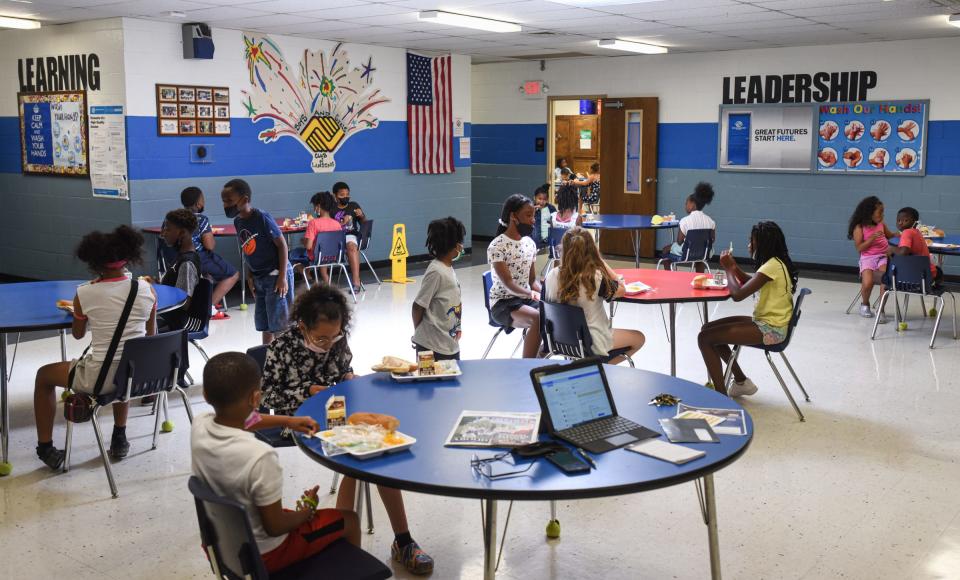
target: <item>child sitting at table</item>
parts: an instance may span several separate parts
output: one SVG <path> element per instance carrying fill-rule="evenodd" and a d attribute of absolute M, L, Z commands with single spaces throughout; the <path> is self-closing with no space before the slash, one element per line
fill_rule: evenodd
<path fill-rule="evenodd" d="M 40 368 L 36 375 L 34 399 L 34 408 L 38 441 L 36 451 L 39 459 L 52 469 L 60 469 L 64 460 L 64 451 L 55 448 L 52 442 L 54 421 L 57 410 L 55 387 L 68 387 L 76 392 L 90 394 L 94 393 L 102 366 L 133 284 L 137 283 L 134 300 L 117 348 L 102 384 L 101 394 L 111 393 L 115 387 L 113 381 L 126 341 L 135 338 L 155 334 L 156 296 L 149 283 L 128 278 L 125 271 L 127 265 L 141 263 L 144 239 L 140 233 L 125 224 L 109 233 L 95 231 L 84 236 L 76 249 L 76 256 L 96 274 L 95 279 L 78 287 L 73 302 L 72 336 L 81 340 L 90 329 L 91 345 L 78 360 L 48 364 Z M 108 454 L 115 459 L 126 457 L 130 449 L 125 433 L 128 403 L 112 404 L 115 422 Z"/>
<path fill-rule="evenodd" d="M 562 241 L 562 259 L 559 266 L 548 273 L 545 283 L 548 300 L 580 307 L 584 313 L 592 341 L 593 352 L 584 355 L 607 356 L 611 350 L 628 347 L 627 355 L 631 356 L 643 346 L 646 337 L 638 330 L 613 329 L 604 304 L 624 296 L 625 290 L 622 280 L 602 258 L 590 232 L 576 226 L 564 234 Z M 622 356 L 608 362 L 615 364 L 624 361 Z"/>
<path fill-rule="evenodd" d="M 205 199 L 199 187 L 187 187 L 181 193 L 181 202 L 184 208 L 194 213 L 197 219 L 197 226 L 192 234 L 193 244 L 200 261 L 200 271 L 202 275 L 210 278 L 214 283 L 211 298 L 211 303 L 215 311 L 210 319 L 217 320 L 229 318 L 225 311 L 217 310 L 222 300 L 239 280 L 239 274 L 235 268 L 214 251 L 216 243 L 213 231 L 208 218 L 204 215 Z"/>
<path fill-rule="evenodd" d="M 720 263 L 727 275 L 730 294 L 735 303 L 759 292 L 759 299 L 756 303 L 753 316 L 731 316 L 705 323 L 698 337 L 698 343 L 714 389 L 724 393 L 722 361 L 729 361 L 732 354 L 730 345 L 770 345 L 782 343 L 786 338 L 793 311 L 792 295 L 797 291 L 798 271 L 790 257 L 783 233 L 777 224 L 771 221 L 761 221 L 752 228 L 748 249 L 758 269 L 751 277 L 741 270 L 728 250 L 721 252 Z M 745 375 L 737 362 L 732 369 L 734 380 L 726 394 L 731 397 L 753 395 L 758 387 Z"/>
<path fill-rule="evenodd" d="M 462 309 L 460 285 L 452 265 L 463 256 L 464 250 L 465 227 L 457 218 L 449 217 L 432 221 L 428 227 L 426 246 L 433 259 L 428 266 L 412 306 L 414 333 L 412 339 L 416 352 L 427 350 L 433 351 L 436 360 L 460 360 L 459 342 L 461 337 L 461 327 Z"/>
<path fill-rule="evenodd" d="M 214 409 L 214 413 L 196 416 L 191 427 L 191 444 L 192 472 L 217 495 L 226 497 L 243 505 L 248 516 L 259 553 L 268 572 L 272 574 L 318 553 L 340 538 L 345 538 L 355 546 L 360 546 L 360 530 L 358 516 L 350 509 L 316 509 L 318 486 L 306 490 L 294 510 L 283 509 L 283 470 L 275 449 L 256 438 L 250 429 L 281 426 L 312 435 L 317 429 L 316 421 L 308 417 L 259 416 L 256 412 L 260 398 L 260 368 L 246 353 L 227 352 L 213 356 L 203 369 L 203 397 Z"/>
<path fill-rule="evenodd" d="M 549 184 L 543 184 L 536 189 L 534 193 L 534 204 L 536 209 L 534 231 L 534 240 L 539 248 L 544 247 L 547 242 L 548 232 L 550 225 L 550 217 L 557 212 L 557 208 L 553 204 L 549 203 Z"/>
<path fill-rule="evenodd" d="M 333 194 L 336 198 L 338 203 L 337 209 L 333 216 L 334 219 L 341 223 L 346 239 L 346 247 L 345 251 L 351 271 L 352 284 L 356 293 L 363 289 L 360 278 L 359 262 L 360 258 L 359 252 L 360 226 L 366 218 L 363 211 L 357 202 L 351 200 L 349 186 L 343 182 L 336 182 L 332 188 Z"/>
<path fill-rule="evenodd" d="M 566 183 L 560 187 L 557 192 L 557 197 L 558 211 L 551 216 L 550 225 L 553 227 L 569 229 L 581 224 L 583 218 L 578 214 L 579 200 L 577 191 L 575 187 Z"/>
<path fill-rule="evenodd" d="M 712 202 L 715 194 L 711 184 L 704 182 L 699 182 L 695 187 L 693 192 L 686 198 L 685 209 L 688 215 L 682 218 L 679 223 L 679 231 L 676 242 L 662 249 L 663 261 L 668 268 L 671 262 L 678 262 L 684 259 L 682 246 L 688 231 L 706 229 L 711 230 L 710 240 L 711 244 L 716 241 L 716 222 L 703 212 L 704 207 Z M 698 262 L 695 266 L 697 273 L 705 270 L 704 264 Z M 699 254 L 689 258 L 700 258 Z"/>
<path fill-rule="evenodd" d="M 884 204 L 875 196 L 869 196 L 859 202 L 850 219 L 848 226 L 848 239 L 852 239 L 860 255 L 859 266 L 861 281 L 861 298 L 860 315 L 867 318 L 873 317 L 870 299 L 874 285 L 879 285 L 882 293 L 885 289 L 883 280 L 887 265 L 888 239 L 894 237 L 895 233 L 889 230 L 883 221 L 884 213 Z M 885 323 L 886 319 L 883 312 L 877 314 L 880 323 Z"/>
<path fill-rule="evenodd" d="M 176 261 L 169 267 L 159 282 L 164 285 L 177 287 L 188 295 L 188 300 L 182 307 L 170 312 L 158 316 L 158 325 L 162 331 L 183 328 L 186 320 L 186 313 L 196 287 L 200 280 L 201 264 L 194 245 L 193 234 L 197 227 L 197 217 L 187 209 L 177 209 L 167 213 L 161 232 L 162 242 L 177 251 Z"/>
<path fill-rule="evenodd" d="M 279 414 L 290 415 L 309 397 L 355 377 L 351 364 L 352 354 L 348 342 L 352 313 L 345 295 L 336 288 L 320 283 L 302 294 L 298 299 L 292 313 L 295 324 L 285 333 L 278 336 L 268 348 L 263 375 L 264 404 Z M 395 536 L 391 549 L 392 557 L 414 574 L 426 574 L 433 570 L 433 559 L 422 550 L 410 536 L 400 490 L 378 486 L 379 493 L 390 518 Z M 344 478 L 337 504 L 347 510 L 352 504 L 355 482 L 352 478 Z"/>
<path fill-rule="evenodd" d="M 909 206 L 900 209 L 897 215 L 897 227 L 901 232 L 899 244 L 895 246 L 890 246 L 890 252 L 899 255 L 916 255 L 925 256 L 931 260 L 930 265 L 932 276 L 933 287 L 937 288 L 942 284 L 943 276 L 943 270 L 933 262 L 930 253 L 929 248 L 920 231 L 915 227 L 919 222 L 919 212 L 914 208 Z"/>
<path fill-rule="evenodd" d="M 248 284 L 255 297 L 255 328 L 262 333 L 263 344 L 269 344 L 273 339 L 274 333 L 284 331 L 289 325 L 289 312 L 293 302 L 293 272 L 288 261 L 288 251 L 285 239 L 274 218 L 268 213 L 253 207 L 251 202 L 252 192 L 247 182 L 241 179 L 233 179 L 225 184 L 221 194 L 225 216 L 233 219 L 247 267 Z"/>
<path fill-rule="evenodd" d="M 336 232 L 341 231 L 341 224 L 332 217 L 338 210 L 336 199 L 328 190 L 313 195 L 310 201 L 313 206 L 315 217 L 308 222 L 306 230 L 302 239 L 302 247 L 291 250 L 290 259 L 300 265 L 307 264 L 313 264 L 315 260 L 315 243 L 317 234 L 327 232 Z M 329 282 L 329 270 L 324 268 L 319 271 L 324 282 Z"/>
<path fill-rule="evenodd" d="M 532 238 L 534 217 L 534 207 L 530 199 L 521 194 L 513 194 L 504 202 L 498 222 L 497 235 L 487 248 L 487 258 L 491 268 L 492 284 L 489 295 L 491 306 L 491 317 L 502 326 L 527 329 L 523 350 L 523 358 L 536 358 L 540 349 L 539 314 L 540 284 L 536 277 L 535 260 L 537 252 L 536 245 Z"/>

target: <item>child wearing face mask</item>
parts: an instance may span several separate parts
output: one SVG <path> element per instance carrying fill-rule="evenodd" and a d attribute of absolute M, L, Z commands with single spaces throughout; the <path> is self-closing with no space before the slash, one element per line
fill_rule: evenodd
<path fill-rule="evenodd" d="M 183 328 L 187 311 L 195 289 L 200 280 L 201 264 L 191 236 L 197 227 L 197 218 L 193 213 L 185 209 L 177 209 L 167 213 L 161 232 L 162 242 L 177 251 L 176 261 L 169 267 L 159 282 L 164 285 L 177 287 L 188 295 L 188 301 L 180 308 L 158 316 L 158 324 L 161 331 Z"/>
<path fill-rule="evenodd" d="M 194 214 L 197 220 L 197 225 L 192 234 L 194 249 L 200 259 L 200 271 L 203 276 L 212 279 L 214 286 L 211 297 L 211 303 L 215 306 L 219 304 L 239 280 L 239 274 L 235 268 L 215 251 L 216 243 L 212 227 L 208 218 L 204 215 L 205 205 L 205 199 L 201 189 L 192 186 L 184 189 L 181 193 L 181 202 L 184 208 Z M 211 319 L 216 320 L 229 318 L 225 311 L 215 311 Z"/>
<path fill-rule="evenodd" d="M 297 300 L 290 318 L 296 323 L 286 332 L 276 337 L 268 348 L 263 375 L 263 404 L 279 414 L 291 416 L 306 399 L 339 383 L 353 378 L 352 355 L 348 342 L 352 313 L 345 295 L 337 289 L 325 284 L 320 284 L 303 293 Z M 391 549 L 394 560 L 401 563 L 412 573 L 425 574 L 433 571 L 433 559 L 420 548 L 409 534 L 402 497 L 399 490 L 377 486 L 390 520 L 396 537 Z M 352 478 L 344 478 L 337 504 L 338 508 L 349 509 L 354 498 L 355 482 Z"/>
<path fill-rule="evenodd" d="M 418 353 L 425 350 L 433 351 L 436 360 L 460 360 L 461 319 L 462 315 L 461 289 L 452 264 L 464 254 L 465 227 L 457 218 L 449 217 L 432 221 L 428 227 L 426 246 L 429 252 L 435 258 L 429 264 L 412 307 L 412 316 L 414 325 L 413 346 Z"/>

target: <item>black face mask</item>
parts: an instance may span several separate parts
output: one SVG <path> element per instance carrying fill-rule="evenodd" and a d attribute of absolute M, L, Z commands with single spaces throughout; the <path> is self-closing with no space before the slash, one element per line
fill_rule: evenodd
<path fill-rule="evenodd" d="M 350 197 L 348 196 L 346 197 L 338 198 L 338 200 L 339 204 L 345 206 L 349 204 L 350 202 Z"/>
<path fill-rule="evenodd" d="M 225 217 L 233 219 L 239 215 L 239 209 L 237 205 L 226 207 L 224 209 Z"/>
<path fill-rule="evenodd" d="M 204 213 L 205 207 L 201 206 L 195 210 L 195 213 L 199 214 L 203 214 Z"/>

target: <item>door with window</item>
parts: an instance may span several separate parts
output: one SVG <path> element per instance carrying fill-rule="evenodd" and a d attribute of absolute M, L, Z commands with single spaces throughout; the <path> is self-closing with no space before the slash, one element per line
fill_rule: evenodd
<path fill-rule="evenodd" d="M 602 101 L 601 160 L 601 214 L 626 214 L 649 215 L 656 213 L 657 201 L 657 153 L 658 97 L 618 98 L 610 97 Z M 602 252 L 618 255 L 633 256 L 633 249 L 630 232 L 603 231 L 600 237 Z M 642 234 L 641 255 L 645 257 L 654 257 L 655 236 L 653 231 L 647 230 Z"/>

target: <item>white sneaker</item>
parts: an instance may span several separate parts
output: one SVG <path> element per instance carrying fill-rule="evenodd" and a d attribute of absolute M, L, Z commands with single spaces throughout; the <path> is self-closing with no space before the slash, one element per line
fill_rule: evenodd
<path fill-rule="evenodd" d="M 861 304 L 859 313 L 863 317 L 868 318 L 872 318 L 874 315 L 869 305 L 865 304 Z"/>
<path fill-rule="evenodd" d="M 886 316 L 883 312 L 881 312 L 877 314 L 878 322 L 878 324 L 887 324 L 888 320 Z"/>
<path fill-rule="evenodd" d="M 741 383 L 734 381 L 728 389 L 727 394 L 729 397 L 734 398 L 744 396 L 749 396 L 755 394 L 759 388 L 748 378 L 743 382 Z"/>

